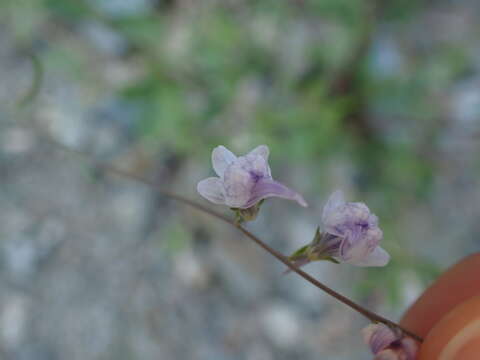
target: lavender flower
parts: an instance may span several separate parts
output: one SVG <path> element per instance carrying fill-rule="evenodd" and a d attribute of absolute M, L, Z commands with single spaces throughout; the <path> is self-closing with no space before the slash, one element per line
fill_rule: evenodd
<path fill-rule="evenodd" d="M 369 209 L 364 203 L 346 202 L 341 191 L 336 191 L 329 198 L 323 210 L 322 221 L 327 236 L 324 236 L 326 248 L 330 250 L 330 255 L 340 261 L 352 264 L 358 266 L 385 266 L 388 262 L 390 257 L 386 251 L 378 246 L 384 234 L 378 226 L 378 220 L 377 216 L 371 213 Z"/>
<path fill-rule="evenodd" d="M 216 204 L 226 205 L 235 209 L 250 209 L 264 199 L 271 197 L 277 197 L 295 201 L 306 208 L 307 204 L 302 196 L 277 181 L 273 180 L 268 162 L 269 150 L 266 145 L 260 145 L 244 156 L 237 157 L 233 153 L 223 146 L 219 146 L 214 149 L 212 153 L 212 165 L 218 177 L 211 177 L 203 180 L 198 183 L 197 188 L 198 192 L 206 199 Z"/>
<path fill-rule="evenodd" d="M 372 352 L 375 356 L 374 360 L 415 360 L 418 349 L 417 343 L 410 337 L 403 336 L 401 332 L 395 332 L 384 324 L 371 324 L 361 330 L 365 342 L 368 346 L 369 345 Z"/>
<path fill-rule="evenodd" d="M 336 191 L 329 198 L 323 210 L 322 219 L 324 231 L 317 230 L 314 240 L 308 245 L 296 251 L 290 258 L 299 266 L 317 260 L 330 260 L 336 262 L 343 262 L 358 266 L 384 266 L 389 262 L 390 256 L 385 250 L 378 246 L 383 234 L 378 225 L 378 219 L 364 203 L 345 202 L 342 191 Z"/>

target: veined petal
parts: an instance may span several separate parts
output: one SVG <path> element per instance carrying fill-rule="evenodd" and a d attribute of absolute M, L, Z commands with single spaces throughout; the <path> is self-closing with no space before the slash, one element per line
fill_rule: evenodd
<path fill-rule="evenodd" d="M 223 177 L 223 175 L 227 167 L 238 158 L 229 150 L 223 146 L 217 146 L 212 152 L 212 165 L 216 173 L 219 177 Z"/>
<path fill-rule="evenodd" d="M 246 207 L 252 206 L 259 201 L 266 198 L 271 197 L 277 197 L 295 201 L 303 207 L 307 207 L 308 205 L 302 196 L 284 185 L 272 179 L 260 179 L 255 185 L 252 190 L 251 197 L 245 206 Z"/>
<path fill-rule="evenodd" d="M 258 146 L 247 154 L 248 157 L 248 155 L 261 156 L 266 161 L 268 161 L 269 154 L 269 150 L 268 146 L 264 145 L 260 145 Z"/>
<path fill-rule="evenodd" d="M 354 261 L 348 263 L 358 266 L 371 267 L 381 267 L 387 265 L 390 259 L 390 255 L 381 247 L 377 246 L 372 252 L 362 259 Z"/>
<path fill-rule="evenodd" d="M 364 341 L 370 348 L 373 354 L 377 354 L 383 350 L 387 348 L 394 342 L 400 338 L 390 329 L 390 328 L 383 324 L 371 324 L 362 329 L 362 333 Z"/>
<path fill-rule="evenodd" d="M 271 172 L 267 161 L 261 156 L 248 154 L 249 155 L 238 157 L 238 158 L 234 165 L 239 167 L 246 171 L 248 171 L 253 178 L 271 178 Z"/>
<path fill-rule="evenodd" d="M 374 360 L 415 360 L 418 350 L 418 345 L 411 337 L 406 337 L 400 332 L 396 332 L 384 324 L 379 323 L 369 325 L 362 330 L 362 333 L 364 341 L 370 348 L 372 352 L 375 356 Z"/>
<path fill-rule="evenodd" d="M 356 265 L 356 264 L 360 262 L 372 252 L 374 248 L 369 245 L 365 238 L 362 234 L 360 230 L 354 228 L 353 230 L 347 229 L 345 232 L 345 237 L 340 246 L 339 251 L 339 256 L 341 261 Z"/>
<path fill-rule="evenodd" d="M 370 222 L 375 223 L 375 219 L 370 217 L 372 216 L 369 209 L 364 203 L 358 202 L 348 202 L 345 207 L 347 211 L 345 211 L 345 215 L 348 220 L 356 222 L 364 222 L 370 225 Z"/>
<path fill-rule="evenodd" d="M 247 169 L 243 165 L 244 160 L 241 156 L 235 163 L 228 167 L 223 176 L 223 183 L 226 205 L 235 208 L 248 208 L 247 203 L 251 197 L 252 189 L 255 185 L 255 180 Z"/>
<path fill-rule="evenodd" d="M 221 179 L 216 177 L 211 177 L 200 181 L 197 185 L 197 190 L 201 196 L 212 202 L 216 204 L 225 204 L 225 199 L 223 191 L 223 185 Z"/>

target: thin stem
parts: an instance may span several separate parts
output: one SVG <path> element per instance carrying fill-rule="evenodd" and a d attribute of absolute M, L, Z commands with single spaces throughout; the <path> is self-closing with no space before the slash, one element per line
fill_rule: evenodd
<path fill-rule="evenodd" d="M 322 290 L 344 304 L 348 306 L 363 315 L 371 321 L 373 322 L 382 323 L 390 327 L 394 327 L 400 329 L 402 332 L 420 342 L 423 342 L 423 339 L 417 335 L 404 328 L 398 324 L 375 313 L 365 308 L 330 288 L 296 266 L 283 255 L 266 244 L 253 234 L 241 226 L 237 225 L 237 228 L 253 241 L 291 269 L 293 271 L 306 280 L 318 288 Z"/>
<path fill-rule="evenodd" d="M 162 195 L 168 198 L 178 201 L 218 219 L 233 226 L 243 233 L 248 238 L 254 242 L 304 279 L 331 296 L 364 316 L 372 322 L 382 323 L 390 327 L 398 328 L 405 334 L 420 342 L 424 342 L 422 338 L 396 323 L 377 314 L 365 308 L 327 286 L 299 268 L 294 264 L 285 256 L 265 243 L 238 223 L 231 219 L 194 201 L 164 189 L 154 182 L 132 173 L 107 164 L 100 164 L 96 163 L 96 167 L 101 170 L 122 176 L 142 183 L 153 188 Z M 90 161 L 94 161 L 89 155 L 77 150 L 72 149 L 48 137 L 46 141 L 58 148 L 77 155 Z"/>

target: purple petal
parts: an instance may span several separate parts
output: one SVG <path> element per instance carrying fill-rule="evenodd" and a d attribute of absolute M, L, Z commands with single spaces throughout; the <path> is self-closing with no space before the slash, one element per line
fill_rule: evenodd
<path fill-rule="evenodd" d="M 364 258 L 352 261 L 349 261 L 350 264 L 358 266 L 369 267 L 381 267 L 387 265 L 390 260 L 390 255 L 381 247 L 377 246 L 373 251 L 366 256 Z"/>
<path fill-rule="evenodd" d="M 200 181 L 197 185 L 197 190 L 199 194 L 208 200 L 216 204 L 225 204 L 225 198 L 223 192 L 223 185 L 221 179 L 215 177 L 211 177 Z"/>
<path fill-rule="evenodd" d="M 347 229 L 344 231 L 345 237 L 339 248 L 339 256 L 341 261 L 349 263 L 354 265 L 361 262 L 365 258 L 372 252 L 376 245 L 371 246 L 363 234 L 361 229 L 355 227 L 351 229 Z"/>
<path fill-rule="evenodd" d="M 247 156 L 252 155 L 256 156 L 260 156 L 266 161 L 268 161 L 269 154 L 269 150 L 268 146 L 264 145 L 260 145 L 248 153 Z"/>
<path fill-rule="evenodd" d="M 402 349 L 406 356 L 406 360 L 415 360 L 416 357 L 419 349 L 418 344 L 416 341 L 409 337 L 404 337 L 401 341 L 401 345 Z"/>
<path fill-rule="evenodd" d="M 255 178 L 251 176 L 251 172 L 245 169 L 243 162 L 245 158 L 241 157 L 226 169 L 223 178 L 223 183 L 226 205 L 235 208 L 248 208 L 247 204 L 252 195 L 252 189 L 255 185 Z"/>
<path fill-rule="evenodd" d="M 271 179 L 260 179 L 253 188 L 251 197 L 245 206 L 247 208 L 254 205 L 254 204 L 263 199 L 270 197 L 277 197 L 295 201 L 303 207 L 309 206 L 301 195 L 295 192 L 284 185 Z"/>
<path fill-rule="evenodd" d="M 371 324 L 366 327 L 362 329 L 362 333 L 364 341 L 370 348 L 373 354 L 377 354 L 388 347 L 399 338 L 390 328 L 383 324 Z"/>
<path fill-rule="evenodd" d="M 252 175 L 252 177 L 257 179 L 262 178 L 271 178 L 271 173 L 270 168 L 266 159 L 262 156 L 253 154 L 249 154 L 239 157 L 236 162 L 235 165 L 248 172 Z"/>
<path fill-rule="evenodd" d="M 212 152 L 212 164 L 214 169 L 216 173 L 219 177 L 223 177 L 223 175 L 228 166 L 234 162 L 238 158 L 229 150 L 223 146 L 217 146 Z"/>
<path fill-rule="evenodd" d="M 372 223 L 376 224 L 377 219 L 375 215 L 372 215 L 368 207 L 364 203 L 360 202 L 349 202 L 344 206 L 347 210 L 345 214 L 349 221 L 353 221 L 357 223 L 360 222 L 364 222 L 369 224 Z"/>
<path fill-rule="evenodd" d="M 326 231 L 338 235 L 344 235 L 340 229 L 346 227 L 353 230 L 354 227 L 361 224 L 371 226 L 377 226 L 377 221 L 376 216 L 372 215 L 369 209 L 364 203 L 355 202 L 348 202 L 343 204 L 339 203 L 335 208 L 330 204 L 322 217 L 322 221 Z"/>
<path fill-rule="evenodd" d="M 378 227 L 378 217 L 376 215 L 372 214 L 370 214 L 370 216 L 368 218 L 368 223 L 369 227 Z"/>

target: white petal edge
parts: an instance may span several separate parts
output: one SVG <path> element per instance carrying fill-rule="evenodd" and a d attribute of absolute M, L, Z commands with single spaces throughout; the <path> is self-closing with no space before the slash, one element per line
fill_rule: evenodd
<path fill-rule="evenodd" d="M 220 145 L 215 148 L 212 152 L 212 165 L 216 173 L 219 177 L 223 177 L 223 175 L 227 167 L 237 159 L 236 155 L 235 155 L 229 150 L 225 146 Z"/>
<path fill-rule="evenodd" d="M 378 324 L 369 324 L 361 330 L 361 335 L 362 333 L 363 340 L 366 345 L 370 345 L 371 338 L 378 329 Z"/>
<path fill-rule="evenodd" d="M 388 264 L 390 260 L 390 255 L 384 249 L 379 246 L 377 246 L 371 253 L 362 259 L 354 262 L 348 262 L 351 264 L 356 266 L 369 267 L 382 267 Z"/>
<path fill-rule="evenodd" d="M 375 356 L 374 360 L 401 360 L 400 356 L 397 353 L 390 349 L 387 349 L 380 352 Z"/>
<path fill-rule="evenodd" d="M 247 154 L 247 156 L 250 155 L 260 156 L 264 158 L 266 162 L 267 160 L 268 162 L 269 153 L 269 149 L 267 145 L 260 145 L 258 146 Z"/>
<path fill-rule="evenodd" d="M 331 216 L 334 215 L 336 209 L 346 203 L 344 196 L 343 191 L 339 190 L 337 190 L 331 194 L 328 199 L 323 209 L 322 216 L 322 222 L 326 225 L 327 225 Z"/>
<path fill-rule="evenodd" d="M 216 204 L 225 204 L 225 197 L 223 191 L 223 184 L 220 178 L 211 177 L 200 181 L 197 185 L 197 190 L 200 195 L 210 201 Z"/>

